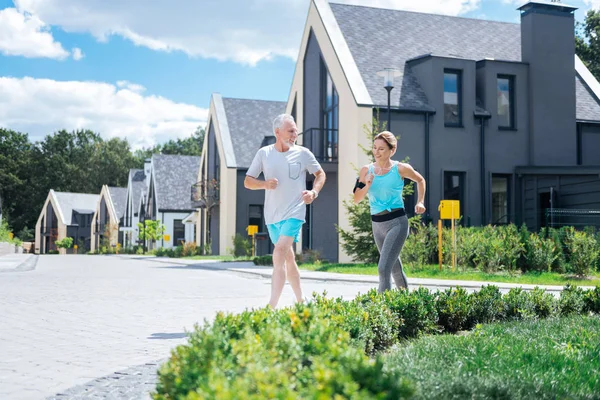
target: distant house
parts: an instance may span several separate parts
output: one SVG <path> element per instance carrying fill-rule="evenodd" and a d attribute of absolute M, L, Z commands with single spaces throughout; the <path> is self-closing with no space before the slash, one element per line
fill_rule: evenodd
<path fill-rule="evenodd" d="M 55 244 L 56 240 L 61 240 L 66 237 L 72 237 L 74 245 L 78 245 L 80 251 L 91 251 L 91 234 L 92 218 L 100 195 L 92 194 L 57 192 L 51 189 L 40 213 L 35 230 L 35 253 L 40 254 L 47 254 L 48 252 L 58 250 Z M 63 254 L 66 251 L 60 250 Z"/>
<path fill-rule="evenodd" d="M 264 190 L 249 190 L 244 187 L 246 172 L 259 148 L 275 142 L 272 123 L 276 116 L 285 112 L 285 102 L 225 98 L 215 92 L 211 98 L 208 121 L 202 154 L 202 163 L 194 189 L 198 194 L 197 199 L 198 215 L 196 220 L 197 232 L 197 244 L 201 246 L 211 245 L 212 254 L 227 254 L 227 250 L 233 248 L 232 238 L 238 233 L 248 239 L 247 230 L 248 225 L 256 225 L 260 233 L 266 233 L 263 210 L 264 198 Z M 272 252 L 272 246 L 265 234 L 262 241 L 257 242 L 257 254 L 266 254 Z"/>
<path fill-rule="evenodd" d="M 520 23 L 509 23 L 334 3 L 323 0 L 312 0 L 310 6 L 286 109 L 296 117 L 303 144 L 312 150 L 327 171 L 327 182 L 316 202 L 308 207 L 310 216 L 303 228 L 302 247 L 318 251 L 328 260 L 344 262 L 351 260 L 342 248 L 336 226 L 349 230 L 350 225 L 343 201 L 350 198 L 359 167 L 369 161 L 358 145 L 370 147 L 362 127 L 371 127 L 374 116 L 386 122 L 388 97 L 380 72 L 387 68 L 397 69 L 397 75 L 391 93 L 391 131 L 400 136 L 399 147 L 393 159 L 400 160 L 410 156 L 410 163 L 427 178 L 426 219 L 437 220 L 440 199 L 460 200 L 463 223 L 472 225 L 518 223 L 535 230 L 545 225 L 545 211 L 549 208 L 600 209 L 600 84 L 575 54 L 573 8 L 562 3 L 529 2 L 519 8 Z M 413 216 L 414 200 L 413 195 L 405 200 L 408 215 Z"/>
<path fill-rule="evenodd" d="M 127 197 L 127 188 L 110 187 L 104 184 L 95 208 L 91 230 L 92 243 L 91 244 L 91 251 L 95 251 L 99 249 L 104 245 L 114 247 L 118 244 L 123 244 L 123 233 L 119 228 L 122 224 L 122 220 L 125 213 Z"/>
<path fill-rule="evenodd" d="M 141 201 L 147 189 L 146 174 L 144 170 L 138 169 L 131 169 L 129 174 L 125 212 L 122 225 L 120 227 L 120 231 L 123 232 L 123 241 L 122 245 L 127 248 L 138 245 L 138 231 L 139 213 Z M 150 160 L 148 160 L 146 164 L 149 169 Z"/>
<path fill-rule="evenodd" d="M 183 220 L 196 210 L 192 203 L 191 196 L 191 187 L 196 181 L 200 164 L 200 157 L 196 156 L 166 155 L 154 154 L 151 159 L 149 167 L 148 188 L 143 207 L 146 220 L 156 220 L 165 226 L 164 236 L 155 242 L 155 248 L 170 248 L 181 245 L 186 242 L 193 242 L 195 237 L 195 224 L 184 224 Z M 148 243 L 150 249 L 154 244 Z"/>

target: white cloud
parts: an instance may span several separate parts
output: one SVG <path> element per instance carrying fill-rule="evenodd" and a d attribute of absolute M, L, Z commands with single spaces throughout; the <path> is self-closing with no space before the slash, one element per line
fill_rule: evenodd
<path fill-rule="evenodd" d="M 23 132 L 29 133 L 32 140 L 39 140 L 44 136 L 58 130 L 90 129 L 101 134 L 104 138 L 119 137 L 127 138 L 132 146 L 137 148 L 191 135 L 198 125 L 205 126 L 208 110 L 187 104 L 177 103 L 165 98 L 151 95 L 145 96 L 141 95 L 142 86 L 123 81 L 116 85 L 107 83 L 72 81 L 57 81 L 45 79 L 35 79 L 27 77 L 23 79 L 0 77 L 0 126 Z"/>
<path fill-rule="evenodd" d="M 596 10 L 600 9 L 600 0 L 584 0 L 584 3 L 589 6 L 590 9 L 592 9 Z"/>
<path fill-rule="evenodd" d="M 18 9 L 37 15 L 48 24 L 59 26 L 67 32 L 83 32 L 92 34 L 100 41 L 109 40 L 111 35 L 120 35 L 137 45 L 160 51 L 182 51 L 192 56 L 229 60 L 251 65 L 278 55 L 296 59 L 309 5 L 309 0 L 180 0 L 175 3 L 158 0 L 136 1 L 108 0 L 14 0 Z M 364 5 L 457 15 L 471 11 L 479 6 L 481 0 L 333 0 L 344 3 Z"/>
<path fill-rule="evenodd" d="M 81 49 L 77 48 L 73 48 L 72 51 L 72 55 L 74 60 L 78 61 L 85 57 L 83 53 L 82 53 Z"/>
<path fill-rule="evenodd" d="M 20 12 L 13 8 L 0 9 L 0 54 L 14 56 L 54 58 L 55 59 L 64 59 L 69 56 L 69 52 L 64 49 L 60 43 L 55 42 L 53 37 L 47 26 L 38 16 Z"/>

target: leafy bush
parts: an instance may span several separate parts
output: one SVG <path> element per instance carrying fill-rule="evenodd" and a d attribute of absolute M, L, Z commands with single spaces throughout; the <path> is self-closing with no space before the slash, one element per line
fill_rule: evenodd
<path fill-rule="evenodd" d="M 234 315 L 218 314 L 213 324 L 198 328 L 191 336 L 187 345 L 177 347 L 172 353 L 170 360 L 159 369 L 159 380 L 153 398 L 157 400 L 175 399 L 230 398 L 262 399 L 267 398 L 349 398 L 364 399 L 369 398 L 392 399 L 409 398 L 413 392 L 411 385 L 397 373 L 391 374 L 384 370 L 381 358 L 370 359 L 358 349 L 351 346 L 348 334 L 329 322 L 313 303 L 275 312 L 265 309 Z"/>
<path fill-rule="evenodd" d="M 402 251 L 402 258 L 405 262 L 415 264 L 416 267 L 427 265 L 430 261 L 431 252 L 428 232 L 426 226 L 422 225 L 417 225 L 417 227 L 413 229 L 407 238 Z"/>
<path fill-rule="evenodd" d="M 538 287 L 535 287 L 529 294 L 529 299 L 532 305 L 533 310 L 536 316 L 540 318 L 545 318 L 549 317 L 555 313 L 557 308 L 557 300 L 553 295 Z"/>
<path fill-rule="evenodd" d="M 552 266 L 559 257 L 558 253 L 559 249 L 557 249 L 556 242 L 552 239 L 544 239 L 542 236 L 532 233 L 529 239 L 529 245 L 526 257 L 528 268 L 530 270 L 538 271 L 542 272 L 546 271 L 550 271 Z"/>
<path fill-rule="evenodd" d="M 503 296 L 505 307 L 506 318 L 510 320 L 511 319 L 517 320 L 524 319 L 535 319 L 536 317 L 535 308 L 528 292 L 519 287 L 510 289 L 508 293 Z"/>
<path fill-rule="evenodd" d="M 470 316 L 471 318 L 468 325 L 473 326 L 479 323 L 488 323 L 503 320 L 505 317 L 504 303 L 502 299 L 502 294 L 497 286 L 487 285 L 472 294 L 472 312 Z"/>
<path fill-rule="evenodd" d="M 186 242 L 183 246 L 182 251 L 182 255 L 183 257 L 187 257 L 196 255 L 197 251 L 197 244 L 194 242 Z"/>
<path fill-rule="evenodd" d="M 233 243 L 233 249 L 230 254 L 236 257 L 244 257 L 252 255 L 252 245 L 249 240 L 245 238 L 239 233 L 232 237 Z"/>
<path fill-rule="evenodd" d="M 265 256 L 260 256 L 254 257 L 253 262 L 255 265 L 262 266 L 272 266 L 273 262 L 272 255 L 263 255 Z"/>
<path fill-rule="evenodd" d="M 394 315 L 397 320 L 402 321 L 398 328 L 398 337 L 402 339 L 406 339 L 418 336 L 422 334 L 438 333 L 438 328 L 437 324 L 438 318 L 437 310 L 435 304 L 435 296 L 428 290 L 422 287 L 420 287 L 412 292 L 405 290 L 399 290 L 387 291 L 382 294 L 386 303 Z"/>
<path fill-rule="evenodd" d="M 455 332 L 471 328 L 468 324 L 472 310 L 472 305 L 471 298 L 464 288 L 460 287 L 446 289 L 444 292 L 438 292 L 436 302 L 438 317 L 438 322 L 445 332 Z"/>
<path fill-rule="evenodd" d="M 561 315 L 578 314 L 582 313 L 586 304 L 584 294 L 584 290 L 578 287 L 568 284 L 563 289 L 561 292 L 558 307 L 558 309 Z"/>
<path fill-rule="evenodd" d="M 570 263 L 572 270 L 576 275 L 584 277 L 590 273 L 591 269 L 595 267 L 599 254 L 594 236 L 581 232 L 575 231 L 571 237 L 569 243 L 569 250 L 571 255 L 570 259 Z"/>
<path fill-rule="evenodd" d="M 595 289 L 587 290 L 584 296 L 584 311 L 588 312 L 592 312 L 600 314 L 600 286 L 596 286 Z"/>

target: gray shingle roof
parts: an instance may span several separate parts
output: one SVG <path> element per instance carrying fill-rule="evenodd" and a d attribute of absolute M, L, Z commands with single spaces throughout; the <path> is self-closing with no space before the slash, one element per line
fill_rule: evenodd
<path fill-rule="evenodd" d="M 100 195 L 94 194 L 73 193 L 67 192 L 54 192 L 57 201 L 63 217 L 63 223 L 67 225 L 72 225 L 73 223 L 72 218 L 73 210 L 95 210 Z"/>
<path fill-rule="evenodd" d="M 136 209 L 140 202 L 140 198 L 143 194 L 145 187 L 145 181 L 146 177 L 144 171 L 140 169 L 131 169 L 130 173 L 132 188 L 132 202 L 134 213 L 138 213 Z"/>
<path fill-rule="evenodd" d="M 280 114 L 285 112 L 286 102 L 241 99 L 227 98 L 223 98 L 223 102 L 236 159 L 237 168 L 248 168 L 250 165 L 256 152 L 261 146 L 265 136 L 273 136 L 273 131 L 272 124 L 275 117 Z"/>
<path fill-rule="evenodd" d="M 375 106 L 387 104 L 387 93 L 382 84 L 383 79 L 375 74 L 386 67 L 394 67 L 402 71 L 392 95 L 392 105 L 409 108 L 429 109 L 428 100 L 406 61 L 427 54 L 460 58 L 478 61 L 487 58 L 509 61 L 521 61 L 521 29 L 519 24 L 387 9 L 337 4 L 329 4 Z M 595 108 L 588 98 L 582 100 L 578 98 L 577 119 L 583 119 L 582 115 L 588 115 L 590 111 L 580 107 Z M 594 119 L 599 119 L 600 114 L 595 114 Z M 577 94 L 583 93 L 578 88 Z M 577 76 L 577 81 L 582 80 Z"/>
<path fill-rule="evenodd" d="M 192 211 L 196 209 L 191 202 L 191 187 L 196 181 L 200 164 L 200 157 L 196 156 L 166 155 L 161 155 L 155 154 L 152 158 L 152 162 L 155 188 L 157 197 L 156 202 L 158 210 L 169 210 Z"/>
<path fill-rule="evenodd" d="M 577 113 L 577 118 L 583 120 L 591 120 L 596 121 L 600 120 L 600 105 L 597 98 L 583 80 L 578 77 L 576 80 L 576 91 Z"/>
<path fill-rule="evenodd" d="M 117 215 L 117 219 L 120 219 L 125 214 L 127 198 L 127 188 L 112 187 L 108 187 L 108 188 L 115 211 Z"/>

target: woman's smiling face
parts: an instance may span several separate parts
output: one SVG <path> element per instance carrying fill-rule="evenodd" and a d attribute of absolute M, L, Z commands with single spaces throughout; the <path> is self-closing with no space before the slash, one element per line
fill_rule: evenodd
<path fill-rule="evenodd" d="M 391 158 L 393 152 L 389 145 L 385 140 L 381 139 L 376 139 L 373 144 L 373 154 L 377 162 L 378 161 L 385 161 Z"/>

